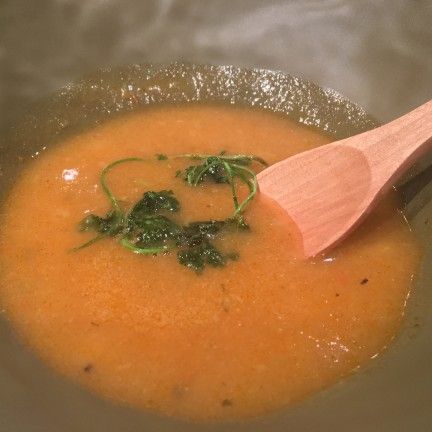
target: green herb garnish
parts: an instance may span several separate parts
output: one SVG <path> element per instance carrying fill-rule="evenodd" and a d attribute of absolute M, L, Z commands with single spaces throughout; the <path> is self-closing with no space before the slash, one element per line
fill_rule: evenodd
<path fill-rule="evenodd" d="M 131 162 L 144 162 L 143 158 L 127 158 L 114 161 L 102 170 L 100 178 L 102 189 L 108 200 L 111 208 L 104 217 L 92 214 L 86 216 L 79 224 L 80 231 L 93 231 L 98 234 L 89 241 L 74 249 L 75 251 L 87 247 L 104 238 L 115 237 L 123 247 L 137 254 L 155 255 L 177 249 L 177 258 L 179 263 L 199 273 L 208 265 L 215 267 L 224 266 L 228 260 L 237 260 L 238 254 L 234 252 L 224 254 L 215 247 L 212 241 L 225 232 L 250 229 L 243 216 L 244 209 L 254 197 L 257 191 L 256 174 L 248 167 L 254 162 L 267 165 L 262 159 L 255 156 L 241 155 L 228 155 L 222 153 L 216 156 L 188 154 L 175 157 L 199 161 L 198 165 L 191 165 L 176 174 L 181 177 L 191 186 L 197 186 L 205 181 L 230 185 L 235 210 L 230 218 L 220 221 L 214 220 L 193 222 L 182 226 L 167 216 L 180 211 L 180 204 L 171 190 L 153 191 L 145 192 L 142 198 L 132 206 L 129 211 L 124 210 L 107 184 L 106 178 L 108 173 L 118 165 Z M 244 183 L 248 188 L 249 193 L 243 201 L 239 201 L 237 187 L 239 181 Z M 157 155 L 157 159 L 164 160 L 169 158 L 165 155 Z"/>
<path fill-rule="evenodd" d="M 234 206 L 234 213 L 231 219 L 239 222 L 239 226 L 248 227 L 241 215 L 245 208 L 257 193 L 258 187 L 256 176 L 254 172 L 249 167 L 254 161 L 267 167 L 267 163 L 263 159 L 253 155 L 227 155 L 223 152 L 218 156 L 195 154 L 186 154 L 178 157 L 200 161 L 201 163 L 197 165 L 191 165 L 182 171 L 178 171 L 176 175 L 183 178 L 189 185 L 196 186 L 206 181 L 216 183 L 225 183 L 230 185 Z M 241 202 L 239 202 L 236 180 L 243 182 L 249 188 L 249 195 Z"/>
<path fill-rule="evenodd" d="M 179 251 L 177 255 L 179 263 L 185 266 L 194 270 L 198 273 L 202 272 L 206 264 L 210 265 L 214 267 L 224 266 L 226 263 L 226 258 L 210 243 L 206 243 L 199 246 Z"/>

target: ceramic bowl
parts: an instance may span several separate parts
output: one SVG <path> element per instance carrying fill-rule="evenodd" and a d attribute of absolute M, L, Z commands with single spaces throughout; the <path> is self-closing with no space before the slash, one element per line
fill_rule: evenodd
<path fill-rule="evenodd" d="M 93 395 L 58 376 L 41 363 L 15 336 L 4 315 L 0 327 L 0 430 L 10 432 L 54 432 L 219 431 L 277 432 L 281 431 L 330 431 L 371 432 L 424 431 L 431 430 L 432 418 L 432 320 L 429 311 L 432 300 L 432 183 L 412 181 L 408 184 L 406 213 L 413 229 L 424 246 L 424 258 L 408 303 L 406 318 L 400 334 L 386 352 L 363 369 L 330 388 L 295 405 L 248 421 L 223 423 L 195 423 L 163 417 L 117 405 Z M 0 158 L 2 197 L 7 192 L 21 166 L 46 147 L 57 145 L 57 141 L 131 111 L 142 110 L 163 104 L 196 104 L 215 103 L 246 106 L 273 112 L 321 130 L 337 139 L 359 133 L 377 126 L 377 122 L 361 108 L 336 92 L 282 72 L 243 69 L 230 66 L 209 66 L 173 64 L 168 66 L 137 65 L 116 69 L 102 70 L 64 88 L 30 108 L 25 116 L 2 138 Z M 429 161 L 422 161 L 412 172 L 412 176 L 421 170 Z"/>

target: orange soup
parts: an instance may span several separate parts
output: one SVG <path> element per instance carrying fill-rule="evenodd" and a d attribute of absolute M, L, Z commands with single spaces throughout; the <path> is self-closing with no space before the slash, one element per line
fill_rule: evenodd
<path fill-rule="evenodd" d="M 99 180 L 102 169 L 115 160 L 132 157 L 145 158 L 144 162 L 118 165 L 108 174 L 107 183 L 125 208 L 139 200 L 146 191 L 172 190 L 182 206 L 175 219 L 183 224 L 198 220 L 225 219 L 233 212 L 230 188 L 225 184 L 205 183 L 192 187 L 174 174 L 191 163 L 182 159 L 154 157 L 158 154 L 175 155 L 185 153 L 226 154 L 256 154 L 271 163 L 330 141 L 329 137 L 274 114 L 244 108 L 198 105 L 154 109 L 118 118 L 45 151 L 23 170 L 2 208 L 0 247 L 2 306 L 20 337 L 57 371 L 104 397 L 163 414 L 198 420 L 248 418 L 280 408 L 331 385 L 381 352 L 397 334 L 420 253 L 393 195 L 342 246 L 321 257 L 306 262 L 299 258 L 296 236 L 287 216 L 257 194 L 244 213 L 251 230 L 234 232 L 214 241 L 219 249 L 239 255 L 221 267 L 208 266 L 199 274 L 179 264 L 175 253 L 141 256 L 121 246 L 114 236 L 73 252 L 73 248 L 92 238 L 92 233 L 77 230 L 78 222 L 91 213 L 104 215 L 109 208 Z"/>

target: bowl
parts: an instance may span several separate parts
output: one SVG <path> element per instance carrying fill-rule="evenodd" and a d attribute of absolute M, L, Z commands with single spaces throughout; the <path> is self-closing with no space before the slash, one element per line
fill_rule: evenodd
<path fill-rule="evenodd" d="M 428 311 L 432 298 L 432 291 L 428 288 L 432 282 L 432 220 L 428 218 L 432 211 L 432 183 L 424 184 L 416 174 L 424 169 L 430 161 L 424 160 L 413 169 L 400 189 L 409 191 L 405 210 L 413 229 L 424 246 L 424 256 L 407 309 L 405 321 L 400 334 L 386 352 L 357 373 L 306 400 L 268 415 L 245 421 L 197 423 L 164 417 L 111 403 L 97 397 L 56 375 L 37 359 L 35 355 L 16 338 L 3 314 L 0 325 L 0 429 L 10 432 L 57 431 L 69 432 L 160 431 L 246 431 L 250 432 L 269 431 L 371 431 L 390 432 L 410 430 L 427 431 L 432 421 L 432 375 L 429 370 L 432 359 L 432 319 Z M 240 105 L 268 111 L 290 118 L 340 139 L 375 127 L 379 124 L 361 108 L 336 92 L 282 72 L 222 66 L 172 64 L 170 65 L 139 65 L 101 70 L 65 87 L 31 107 L 18 123 L 11 127 L 1 143 L 0 168 L 1 197 L 5 196 L 21 166 L 37 154 L 68 136 L 93 127 L 114 117 L 160 105 L 197 104 L 214 103 Z"/>

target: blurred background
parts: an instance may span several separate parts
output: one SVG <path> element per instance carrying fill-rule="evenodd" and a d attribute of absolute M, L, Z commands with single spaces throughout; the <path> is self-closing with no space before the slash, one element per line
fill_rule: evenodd
<path fill-rule="evenodd" d="M 380 120 L 389 120 L 432 97 L 432 0 L 216 0 L 210 1 L 186 0 L 0 0 L 0 128 L 16 118 L 29 103 L 77 78 L 100 67 L 133 63 L 182 61 L 278 69 L 313 80 L 323 86 L 332 87 L 363 106 Z"/>

